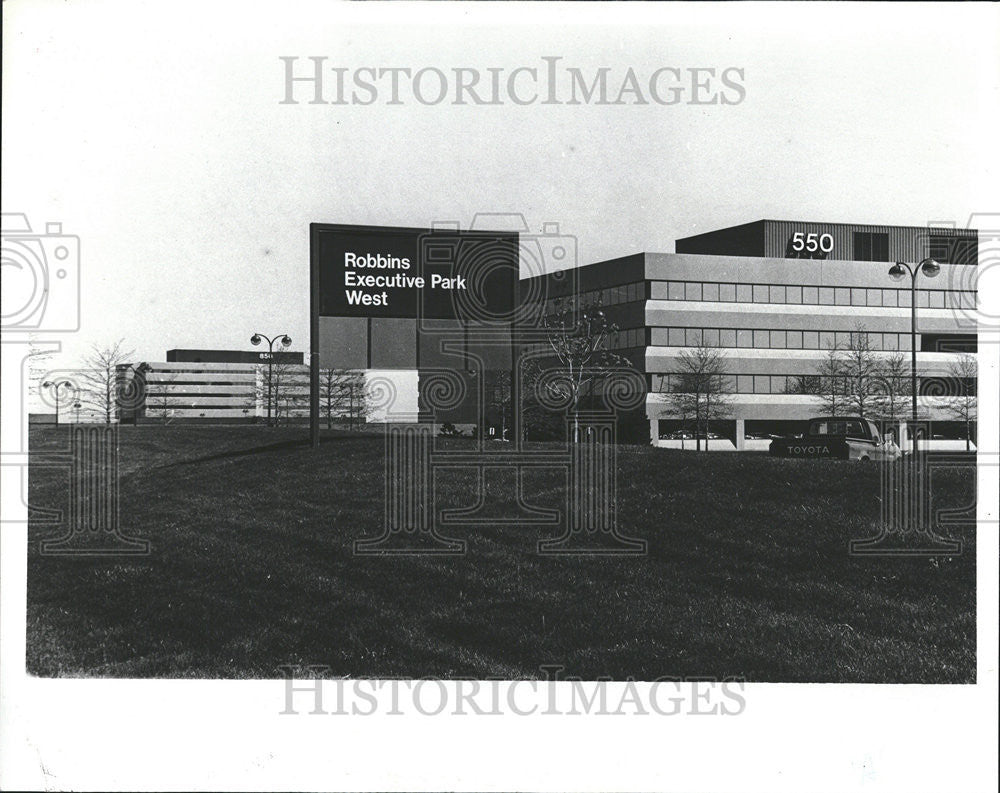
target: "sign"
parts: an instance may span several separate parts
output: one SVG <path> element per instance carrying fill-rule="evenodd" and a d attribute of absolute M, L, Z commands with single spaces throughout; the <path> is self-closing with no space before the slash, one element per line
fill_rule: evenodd
<path fill-rule="evenodd" d="M 786 258 L 810 259 L 827 259 L 834 247 L 834 236 L 829 233 L 822 233 L 795 231 L 788 239 L 786 249 Z"/>
<path fill-rule="evenodd" d="M 478 344 L 482 362 L 489 360 L 489 341 L 505 340 L 509 351 L 511 327 L 519 310 L 520 245 L 518 232 L 364 226 L 314 223 L 310 225 L 310 428 L 312 447 L 319 445 L 319 375 L 321 338 L 358 358 L 357 368 L 376 368 L 388 358 L 414 358 L 414 368 L 421 368 L 421 339 L 428 335 L 433 344 L 428 343 L 423 367 L 435 368 L 433 360 L 443 354 L 444 332 L 463 345 Z"/>
<path fill-rule="evenodd" d="M 318 315 L 330 317 L 366 317 L 452 319 L 510 321 L 514 312 L 519 270 L 517 233 L 369 227 L 311 224 L 311 242 L 314 276 L 318 278 Z"/>

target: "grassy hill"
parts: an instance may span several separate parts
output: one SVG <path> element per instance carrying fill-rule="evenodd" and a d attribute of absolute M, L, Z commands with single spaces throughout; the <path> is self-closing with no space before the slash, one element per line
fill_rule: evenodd
<path fill-rule="evenodd" d="M 353 540 L 381 533 L 384 495 L 383 439 L 327 434 L 319 450 L 306 447 L 303 429 L 127 427 L 121 429 L 121 525 L 126 532 L 152 540 L 149 557 L 71 558 L 39 555 L 39 541 L 63 533 L 54 527 L 31 526 L 28 579 L 28 670 L 42 676 L 278 677 L 281 664 L 325 664 L 335 676 L 540 678 L 542 665 L 563 665 L 566 676 L 652 679 L 662 676 L 737 676 L 753 681 L 967 682 L 975 680 L 975 530 L 948 529 L 966 542 L 963 554 L 950 558 L 854 557 L 848 541 L 876 534 L 879 488 L 876 466 L 836 461 L 772 459 L 764 455 L 619 447 L 618 523 L 623 533 L 648 540 L 648 555 L 635 557 L 539 556 L 536 542 L 560 531 L 526 526 L 448 527 L 442 533 L 469 541 L 461 557 L 364 557 L 353 555 Z M 968 469 L 935 473 L 934 507 L 963 507 L 975 499 L 975 475 Z M 30 473 L 32 506 L 65 509 L 66 473 L 37 466 Z M 434 480 L 439 509 L 475 503 L 475 474 L 449 469 Z M 543 469 L 525 476 L 526 497 L 533 506 L 562 508 L 565 474 Z M 512 473 L 500 470 L 488 483 L 484 514 L 517 517 Z M 65 444 L 65 429 L 35 428 L 31 436 L 33 453 Z"/>

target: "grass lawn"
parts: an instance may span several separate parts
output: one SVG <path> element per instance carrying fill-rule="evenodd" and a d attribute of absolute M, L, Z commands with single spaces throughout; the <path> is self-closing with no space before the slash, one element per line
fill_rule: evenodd
<path fill-rule="evenodd" d="M 560 530 L 513 526 L 447 527 L 442 533 L 469 541 L 464 557 L 355 557 L 353 540 L 382 531 L 384 487 L 382 438 L 327 434 L 319 450 L 308 449 L 302 428 L 192 427 L 122 427 L 120 457 L 122 530 L 151 540 L 152 552 L 143 558 L 40 556 L 39 541 L 64 533 L 54 526 L 31 526 L 29 542 L 27 668 L 38 676 L 278 678 L 281 664 L 324 664 L 334 676 L 540 678 L 542 665 L 563 665 L 566 676 L 652 679 L 662 676 L 737 676 L 751 681 L 968 682 L 975 681 L 975 529 L 948 529 L 966 543 L 962 555 L 950 558 L 851 557 L 848 541 L 876 534 L 879 487 L 877 466 L 836 461 L 771 459 L 765 455 L 619 447 L 618 513 L 622 532 L 649 541 L 645 557 L 539 556 L 535 544 Z M 934 507 L 962 507 L 975 499 L 975 474 L 967 469 L 934 473 Z M 29 474 L 32 506 L 66 509 L 66 473 L 36 466 Z M 562 508 L 565 475 L 542 469 L 526 476 L 526 497 L 534 506 Z M 451 470 L 436 478 L 439 509 L 475 503 L 474 473 Z M 488 484 L 486 514 L 515 517 L 513 477 L 504 471 Z M 64 445 L 66 428 L 33 428 L 32 452 Z"/>

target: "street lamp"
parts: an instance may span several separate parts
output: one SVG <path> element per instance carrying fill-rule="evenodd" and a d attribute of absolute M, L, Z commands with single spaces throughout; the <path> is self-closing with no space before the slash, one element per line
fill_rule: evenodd
<path fill-rule="evenodd" d="M 940 272 L 940 264 L 932 258 L 924 258 L 915 268 L 904 262 L 896 262 L 887 273 L 894 280 L 899 281 L 908 273 L 911 279 L 911 328 L 910 332 L 911 340 L 911 419 L 912 427 L 911 432 L 914 455 L 917 450 L 916 424 L 917 420 L 917 390 L 916 357 L 916 284 L 918 274 L 922 273 L 928 278 L 935 278 Z"/>
<path fill-rule="evenodd" d="M 269 347 L 268 364 L 267 403 L 267 424 L 271 426 L 272 410 L 273 356 L 273 347 L 275 343 L 279 341 L 283 347 L 291 346 L 292 340 L 287 334 L 270 338 L 264 334 L 254 333 L 250 340 L 254 346 L 261 344 L 262 340 L 267 341 Z"/>
<path fill-rule="evenodd" d="M 59 424 L 59 390 L 62 386 L 71 389 L 75 387 L 71 381 L 65 380 L 67 381 L 46 381 L 42 383 L 42 388 L 51 388 L 53 392 L 55 400 L 55 423 L 57 427 Z"/>

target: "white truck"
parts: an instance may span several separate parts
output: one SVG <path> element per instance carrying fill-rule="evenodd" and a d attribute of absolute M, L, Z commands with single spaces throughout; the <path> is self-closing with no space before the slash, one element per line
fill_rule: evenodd
<path fill-rule="evenodd" d="M 828 458 L 867 461 L 895 460 L 901 456 L 901 450 L 893 440 L 882 437 L 877 426 L 865 417 L 820 417 L 809 420 L 808 432 L 802 436 L 775 438 L 769 446 L 770 456 L 798 458 Z"/>

